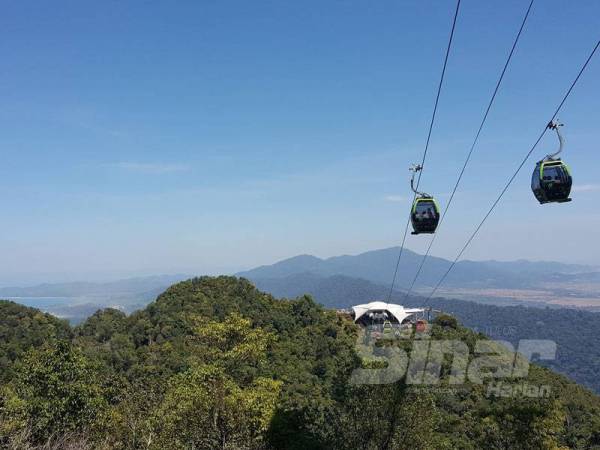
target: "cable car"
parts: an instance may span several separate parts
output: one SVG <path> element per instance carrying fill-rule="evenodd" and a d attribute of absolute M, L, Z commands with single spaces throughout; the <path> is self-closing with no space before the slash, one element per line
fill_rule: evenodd
<path fill-rule="evenodd" d="M 416 173 L 422 170 L 422 166 L 417 165 L 410 168 L 413 173 L 411 180 L 411 188 L 416 195 L 412 206 L 411 215 L 411 220 L 413 231 L 411 234 L 415 235 L 420 234 L 430 234 L 435 233 L 437 227 L 440 219 L 440 209 L 435 199 L 431 196 L 417 191 L 414 186 L 414 178 Z"/>
<path fill-rule="evenodd" d="M 572 185 L 572 177 L 569 168 L 560 158 L 555 158 L 563 151 L 564 140 L 558 128 L 563 125 L 553 121 L 548 124 L 548 128 L 556 131 L 559 141 L 559 150 L 553 154 L 547 156 L 536 164 L 532 177 L 531 188 L 537 200 L 542 204 L 554 202 L 560 203 L 572 201 L 569 197 Z"/>

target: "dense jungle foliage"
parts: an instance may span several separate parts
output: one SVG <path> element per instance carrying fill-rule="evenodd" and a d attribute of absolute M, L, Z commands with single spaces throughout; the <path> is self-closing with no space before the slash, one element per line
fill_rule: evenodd
<path fill-rule="evenodd" d="M 441 383 L 411 385 L 407 377 L 416 369 L 409 366 L 408 375 L 386 384 L 353 384 L 355 369 L 385 367 L 382 357 L 403 349 L 412 356 L 418 336 L 416 332 L 408 339 L 394 339 L 385 335 L 373 342 L 351 320 L 321 306 L 305 295 L 294 300 L 279 300 L 257 290 L 249 281 L 230 277 L 202 277 L 175 284 L 144 309 L 129 316 L 112 309 L 99 311 L 75 329 L 47 314 L 9 302 L 0 302 L 0 447 L 8 449 L 64 448 L 149 449 L 504 449 L 600 449 L 600 399 L 592 393 L 543 367 L 531 366 L 526 379 L 505 378 L 507 385 L 547 386 L 548 396 L 538 397 L 489 395 L 488 385 L 469 382 L 447 384 L 454 375 L 454 362 L 447 357 L 437 369 L 442 375 Z M 431 340 L 464 343 L 472 361 L 476 342 L 484 337 L 462 327 L 451 316 L 439 316 L 431 326 Z M 506 365 L 514 363 L 510 356 L 503 355 Z M 364 356 L 364 347 L 371 348 L 371 356 Z"/>
<path fill-rule="evenodd" d="M 598 328 L 600 315 L 596 312 L 567 308 L 557 308 L 522 306 L 501 306 L 447 298 L 428 298 L 415 295 L 406 296 L 405 292 L 398 291 L 392 294 L 390 301 L 412 307 L 421 307 L 425 305 L 450 313 L 461 321 L 462 325 L 497 339 L 505 340 L 515 344 L 522 339 L 549 339 L 556 342 L 558 350 L 556 358 L 549 360 L 538 360 L 540 364 L 562 374 L 600 394 L 600 334 Z M 386 298 L 389 292 L 389 286 L 379 285 L 363 279 L 338 275 L 323 277 L 308 273 L 304 273 L 277 279 L 252 280 L 260 289 L 278 297 L 294 297 L 308 293 L 314 300 L 328 308 L 347 308 L 377 299 Z"/>

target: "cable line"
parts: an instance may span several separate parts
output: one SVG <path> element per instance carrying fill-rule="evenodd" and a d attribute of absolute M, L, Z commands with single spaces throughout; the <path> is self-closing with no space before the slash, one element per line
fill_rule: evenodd
<path fill-rule="evenodd" d="M 452 26 L 447 46 L 442 70 L 437 90 L 437 93 L 435 101 L 426 142 L 421 163 L 421 167 L 424 166 L 434 125 L 441 92 L 453 39 L 456 26 L 461 0 L 457 0 Z M 410 222 L 410 214 L 409 214 L 404 233 L 390 289 L 387 300 L 389 304 L 393 292 L 401 259 L 403 252 L 408 229 Z M 422 171 L 420 171 L 417 179 L 416 190 L 418 190 L 421 178 Z M 416 198 L 416 194 L 414 194 L 413 203 Z"/>
<path fill-rule="evenodd" d="M 534 2 L 534 0 L 531 0 L 528 7 L 505 63 L 488 104 L 482 120 L 458 177 L 446 206 L 438 224 L 438 231 L 451 205 L 459 185 L 476 146 L 479 138 L 502 82 L 515 50 L 520 38 L 525 25 L 527 21 Z M 427 258 L 435 241 L 437 235 L 437 231 L 433 235 L 425 254 L 423 256 L 418 269 L 406 294 L 404 300 L 406 301 L 420 275 Z"/>
<path fill-rule="evenodd" d="M 447 270 L 441 278 L 427 299 L 430 300 L 437 291 L 455 265 L 473 240 L 504 195 L 543 137 L 548 129 L 546 125 L 544 129 L 531 148 L 520 163 L 516 170 L 491 206 L 490 208 L 472 234 L 462 248 Z M 556 109 L 549 122 L 552 123 L 555 119 L 585 70 L 600 45 L 600 40 L 599 40 L 588 57 Z"/>

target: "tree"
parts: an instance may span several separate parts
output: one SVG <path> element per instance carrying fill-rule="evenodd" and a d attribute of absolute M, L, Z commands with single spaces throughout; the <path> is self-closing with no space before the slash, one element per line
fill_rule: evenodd
<path fill-rule="evenodd" d="M 458 328 L 458 322 L 456 318 L 448 314 L 440 314 L 435 318 L 433 323 L 442 327 L 446 327 L 456 329 Z"/>
<path fill-rule="evenodd" d="M 31 434 L 31 440 L 38 443 L 47 441 L 50 437 L 90 427 L 97 421 L 107 405 L 92 366 L 79 351 L 73 348 L 68 342 L 58 341 L 52 345 L 48 344 L 40 349 L 30 350 L 16 369 L 16 375 L 5 396 L 3 416 L 10 418 L 13 424 L 12 431 L 26 426 Z"/>
<path fill-rule="evenodd" d="M 223 368 L 227 374 L 242 382 L 251 378 L 255 375 L 257 370 L 266 360 L 267 349 L 275 340 L 275 335 L 260 328 L 253 328 L 249 320 L 236 313 L 232 313 L 222 322 L 215 321 L 203 322 L 197 319 L 197 325 L 192 336 L 187 341 L 192 352 L 192 360 L 197 363 L 206 364 Z"/>
<path fill-rule="evenodd" d="M 157 448 L 242 449 L 259 449 L 264 447 L 266 433 L 275 410 L 280 388 L 280 382 L 265 378 L 256 378 L 249 386 L 241 387 L 219 367 L 208 365 L 195 367 L 175 377 L 170 381 L 166 396 L 156 416 L 158 433 Z"/>
<path fill-rule="evenodd" d="M 281 382 L 255 375 L 265 361 L 268 347 L 274 340 L 274 335 L 259 328 L 253 328 L 250 321 L 237 314 L 231 314 L 222 322 L 212 321 L 199 324 L 188 341 L 192 350 L 194 364 L 192 368 L 172 378 L 169 382 L 166 394 L 157 416 L 158 445 L 180 448 L 231 449 L 258 449 L 264 446 L 266 433 L 276 408 Z"/>

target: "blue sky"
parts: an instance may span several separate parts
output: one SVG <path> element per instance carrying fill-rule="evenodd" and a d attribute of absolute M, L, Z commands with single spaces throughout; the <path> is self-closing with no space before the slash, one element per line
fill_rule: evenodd
<path fill-rule="evenodd" d="M 409 206 L 409 165 L 421 158 L 455 1 L 397 1 L 316 1 L 288 2 L 196 1 L 155 4 L 144 2 L 11 2 L 3 5 L 4 24 L 0 41 L 0 149 L 0 190 L 2 200 L 0 284 L 160 273 L 213 273 L 234 271 L 302 253 L 329 256 L 399 245 Z M 561 2 L 537 0 L 475 154 L 432 252 L 438 256 L 453 257 L 538 135 L 600 35 L 600 3 L 596 1 Z M 561 114 L 567 144 L 564 156 L 575 174 L 572 204 L 538 206 L 528 187 L 534 162 L 556 146 L 555 137 L 548 134 L 465 257 L 472 259 L 543 259 L 600 264 L 599 163 L 600 54 L 595 57 Z M 487 2 L 463 0 L 436 124 L 421 186 L 445 204 L 526 8 L 528 1 Z M 407 248 L 423 252 L 429 237 L 408 237 Z"/>

